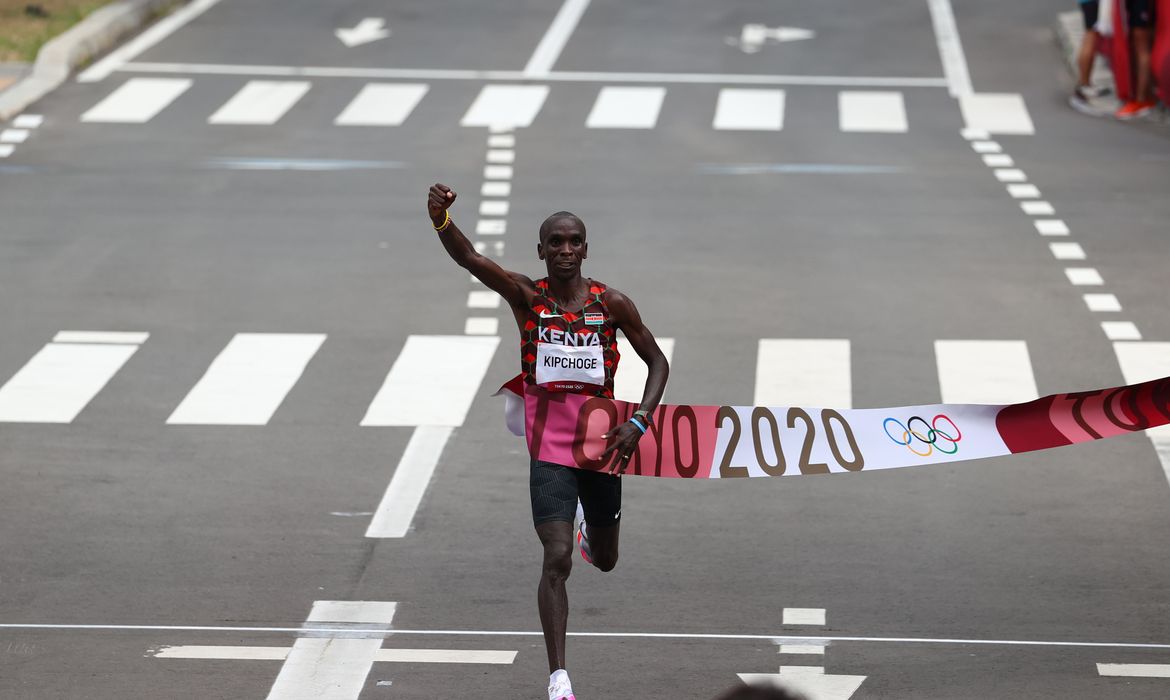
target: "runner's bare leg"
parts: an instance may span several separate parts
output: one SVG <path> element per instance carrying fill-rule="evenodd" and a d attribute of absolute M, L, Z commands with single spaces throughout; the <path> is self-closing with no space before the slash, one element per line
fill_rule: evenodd
<path fill-rule="evenodd" d="M 550 521 L 537 526 L 536 531 L 544 549 L 542 573 L 538 589 L 538 609 L 547 650 L 550 673 L 565 668 L 565 657 L 568 604 L 566 581 L 571 572 L 573 547 L 572 523 L 564 521 Z"/>

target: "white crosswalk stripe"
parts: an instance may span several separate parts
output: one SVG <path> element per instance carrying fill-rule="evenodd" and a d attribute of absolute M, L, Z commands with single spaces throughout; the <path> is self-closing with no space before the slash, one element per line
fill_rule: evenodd
<path fill-rule="evenodd" d="M 753 130 L 776 131 L 783 129 L 785 102 L 785 92 L 781 90 L 727 88 L 720 90 L 713 125 L 716 130 Z"/>
<path fill-rule="evenodd" d="M 881 91 L 841 91 L 839 95 L 839 123 L 841 132 L 854 132 L 903 133 L 909 131 L 903 95 L 899 92 Z"/>
<path fill-rule="evenodd" d="M 483 385 L 501 339 L 499 319 L 480 313 L 468 321 L 462 336 L 409 336 L 361 419 L 362 426 L 459 427 Z M 172 425 L 267 426 L 325 342 L 325 334 L 240 333 L 231 338 L 165 421 Z M 62 331 L 0 388 L 0 423 L 70 423 L 92 401 L 148 337 L 145 333 Z M 764 406 L 853 408 L 852 343 L 847 339 L 764 338 L 758 341 L 754 377 L 749 366 L 741 380 L 755 379 L 751 403 Z M 934 342 L 939 396 L 932 395 L 932 380 L 919 387 L 922 402 L 1001 404 L 1028 401 L 1039 396 L 1025 340 L 939 340 Z M 641 401 L 648 369 L 626 339 L 618 337 L 621 365 L 615 381 L 615 397 L 628 402 Z M 1166 350 L 1159 343 L 1117 343 L 1118 354 L 1127 379 L 1155 374 Z M 677 340 L 664 336 L 657 339 L 676 376 L 689 370 L 674 367 Z M 728 401 L 749 401 L 728 396 Z"/>
<path fill-rule="evenodd" d="M 431 93 L 427 83 L 369 82 L 337 104 L 334 126 L 400 127 Z M 563 86 L 491 84 L 481 86 L 459 122 L 460 126 L 505 129 L 528 127 L 537 122 L 552 90 L 582 89 Z M 719 89 L 709 124 L 713 130 L 735 132 L 770 132 L 784 130 L 791 90 L 735 87 Z M 132 78 L 81 116 L 83 122 L 147 123 L 192 88 L 192 79 Z M 253 80 L 246 83 L 206 120 L 212 124 L 273 125 L 294 108 L 313 85 L 308 81 Z M 664 86 L 618 86 L 601 86 L 584 121 L 576 124 L 589 129 L 655 129 L 659 124 L 668 92 Z M 847 90 L 838 92 L 838 130 L 850 133 L 891 134 L 906 133 L 910 128 L 904 94 L 896 90 L 879 91 Z M 704 109 L 683 98 L 669 103 L 692 113 Z M 514 143 L 512 135 L 499 136 L 500 142 Z M 319 100 L 334 99 L 332 94 Z M 980 147 L 992 142 L 977 142 Z"/>
<path fill-rule="evenodd" d="M 334 121 L 335 125 L 348 126 L 400 126 L 420 102 L 429 89 L 426 84 L 394 84 L 372 83 L 366 85 Z"/>
<path fill-rule="evenodd" d="M 109 123 L 147 123 L 192 86 L 192 79 L 183 79 L 132 78 L 80 117 L 82 122 Z"/>
<path fill-rule="evenodd" d="M 306 81 L 256 81 L 249 82 L 208 118 L 210 124 L 237 125 L 268 125 L 275 124 L 309 91 L 311 84 Z"/>
<path fill-rule="evenodd" d="M 586 120 L 586 127 L 596 129 L 651 129 L 656 125 L 665 95 L 665 88 L 657 87 L 616 87 L 608 86 L 602 88 Z"/>

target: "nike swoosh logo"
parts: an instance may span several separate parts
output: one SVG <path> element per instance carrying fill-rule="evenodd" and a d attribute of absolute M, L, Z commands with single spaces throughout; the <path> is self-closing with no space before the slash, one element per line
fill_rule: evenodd
<path fill-rule="evenodd" d="M 563 317 L 563 314 L 549 314 L 543 311 L 540 314 L 540 318 L 544 319 L 549 318 L 558 318 Z"/>

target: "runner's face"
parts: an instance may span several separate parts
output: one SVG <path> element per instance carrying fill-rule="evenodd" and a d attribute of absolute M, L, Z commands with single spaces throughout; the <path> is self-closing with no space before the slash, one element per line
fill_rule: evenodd
<path fill-rule="evenodd" d="M 562 218 L 553 223 L 549 228 L 547 234 L 538 246 L 538 257 L 545 261 L 549 277 L 567 280 L 574 278 L 579 274 L 582 261 L 587 258 L 587 246 L 585 233 L 577 220 L 569 218 Z"/>

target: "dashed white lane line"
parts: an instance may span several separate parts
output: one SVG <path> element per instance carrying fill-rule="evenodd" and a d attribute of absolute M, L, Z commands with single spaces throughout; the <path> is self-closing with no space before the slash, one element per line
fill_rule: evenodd
<path fill-rule="evenodd" d="M 104 79 L 130 61 L 218 3 L 220 0 L 196 0 L 163 18 L 133 39 L 110 53 L 81 73 L 76 79 L 80 82 L 95 82 Z"/>
<path fill-rule="evenodd" d="M 515 154 L 513 150 L 488 150 L 486 158 L 487 162 L 491 164 L 512 164 L 515 160 Z"/>
<path fill-rule="evenodd" d="M 474 241 L 474 248 L 479 254 L 497 258 L 503 255 L 505 247 L 505 242 L 501 240 L 494 240 L 492 241 Z"/>
<path fill-rule="evenodd" d="M 997 340 L 935 340 L 935 347 L 941 399 L 945 403 L 1001 404 L 1027 402 L 1037 398 L 1038 394 L 1026 342 Z"/>
<path fill-rule="evenodd" d="M 149 338 L 149 333 L 143 332 L 78 331 L 60 331 L 53 337 L 53 342 L 62 343 L 128 344 L 141 345 Z"/>
<path fill-rule="evenodd" d="M 475 231 L 477 235 L 504 235 L 506 232 L 506 220 L 500 219 L 478 219 Z"/>
<path fill-rule="evenodd" d="M 468 296 L 467 307 L 474 309 L 495 309 L 500 307 L 500 297 L 493 291 L 474 290 L 469 292 Z"/>
<path fill-rule="evenodd" d="M 825 646 L 821 644 L 781 644 L 779 647 L 779 654 L 808 655 L 824 655 L 825 651 Z"/>
<path fill-rule="evenodd" d="M 624 87 L 606 86 L 601 89 L 586 120 L 586 127 L 592 129 L 651 129 L 656 125 L 666 91 L 663 87 Z"/>
<path fill-rule="evenodd" d="M 1027 180 L 1026 174 L 1021 169 L 995 169 L 994 173 L 996 177 L 1000 182 L 1007 183 L 1021 183 Z"/>
<path fill-rule="evenodd" d="M 1010 195 L 1015 198 L 1020 199 L 1032 199 L 1041 197 L 1041 192 L 1035 185 L 1029 184 L 1010 184 L 1007 188 Z"/>
<path fill-rule="evenodd" d="M 963 138 L 973 142 L 980 141 L 988 141 L 991 137 L 987 130 L 969 127 L 964 127 L 961 131 L 961 135 Z"/>
<path fill-rule="evenodd" d="M 781 665 L 778 672 L 782 675 L 798 675 L 802 674 L 811 675 L 825 675 L 825 670 L 823 666 L 799 665 Z"/>
<path fill-rule="evenodd" d="M 838 96 L 839 116 L 839 129 L 844 132 L 879 133 L 904 133 L 908 131 L 908 125 L 903 95 L 899 92 L 859 91 L 841 91 Z"/>
<path fill-rule="evenodd" d="M 464 331 L 466 335 L 482 335 L 493 336 L 498 335 L 499 325 L 499 319 L 492 317 L 470 317 L 466 319 Z"/>
<path fill-rule="evenodd" d="M 12 126 L 19 129 L 36 129 L 43 125 L 44 119 L 43 115 L 35 114 L 20 114 L 13 122 Z"/>
<path fill-rule="evenodd" d="M 428 86 L 424 84 L 388 84 L 372 83 L 366 85 L 335 120 L 334 124 L 342 126 L 400 126 L 428 92 Z"/>
<path fill-rule="evenodd" d="M 253 80 L 246 84 L 214 113 L 208 119 L 208 123 L 219 125 L 272 125 L 281 119 L 310 89 L 311 83 L 304 81 L 267 81 Z"/>
<path fill-rule="evenodd" d="M 1056 259 L 1061 260 L 1085 260 L 1087 256 L 1080 244 L 1073 242 L 1062 242 L 1058 243 L 1049 243 L 1050 250 Z"/>
<path fill-rule="evenodd" d="M 107 334 L 101 343 L 79 342 L 73 338 L 59 334 L 57 339 L 47 344 L 0 388 L 0 422 L 29 423 L 71 423 L 77 416 L 137 351 L 148 334 L 136 334 L 125 338 L 126 342 L 110 342 L 114 336 Z"/>
<path fill-rule="evenodd" d="M 1010 93 L 980 93 L 964 95 L 959 98 L 960 108 L 967 125 L 980 128 L 994 134 L 1034 134 L 1035 128 L 1022 95 Z"/>
<path fill-rule="evenodd" d="M 1102 329 L 1109 340 L 1116 341 L 1139 341 L 1143 339 L 1139 329 L 1133 322 L 1125 321 L 1105 321 L 1101 323 Z"/>
<path fill-rule="evenodd" d="M 457 426 L 462 425 L 499 343 L 499 337 L 473 336 L 412 336 L 407 341 L 361 421 L 362 426 Z M 445 368 L 440 375 L 434 371 L 435 367 Z M 494 292 L 482 292 L 498 299 Z"/>
<path fill-rule="evenodd" d="M 548 86 L 534 85 L 487 85 L 482 88 L 471 106 L 462 118 L 460 124 L 464 126 L 499 127 L 529 127 L 542 107 L 548 94 Z"/>
<path fill-rule="evenodd" d="M 783 608 L 782 625 L 817 625 L 822 626 L 826 624 L 826 613 L 825 609 L 819 608 Z"/>
<path fill-rule="evenodd" d="M 510 149 L 515 147 L 515 137 L 510 134 L 492 134 L 488 140 L 488 147 L 498 149 Z"/>
<path fill-rule="evenodd" d="M 618 400 L 634 403 L 640 402 L 644 394 L 645 386 L 648 375 L 648 367 L 623 335 L 618 337 L 618 349 L 621 360 L 621 371 L 616 374 L 614 392 Z M 656 339 L 669 364 L 672 360 L 675 343 L 675 338 L 660 337 Z"/>
<path fill-rule="evenodd" d="M 169 425 L 266 425 L 302 375 L 307 365 L 326 339 L 324 334 L 240 333 L 233 337 L 167 420 Z"/>
<path fill-rule="evenodd" d="M 990 167 L 1005 167 L 1009 168 L 1015 165 L 1013 158 L 1008 155 L 1000 153 L 994 154 L 987 154 L 983 156 L 983 160 L 984 164 Z"/>
<path fill-rule="evenodd" d="M 491 180 L 510 180 L 513 176 L 513 167 L 509 165 L 487 165 L 484 169 L 484 178 Z"/>
<path fill-rule="evenodd" d="M 9 128 L 9 129 L 0 130 L 0 143 L 15 144 L 21 144 L 28 140 L 30 130 L 24 129 Z"/>
<path fill-rule="evenodd" d="M 1095 268 L 1080 267 L 1074 268 L 1065 268 L 1065 272 L 1071 284 L 1075 286 L 1100 286 L 1104 284 L 1104 280 L 1100 274 Z"/>
<path fill-rule="evenodd" d="M 415 430 L 365 533 L 366 538 L 404 538 L 408 532 L 440 458 L 453 430 L 451 426 L 420 425 Z"/>
<path fill-rule="evenodd" d="M 990 154 L 1001 153 L 1003 149 L 999 143 L 992 141 L 973 141 L 971 144 L 976 153 L 985 154 Z"/>
<path fill-rule="evenodd" d="M 1021 210 L 1028 215 L 1053 215 L 1055 212 L 1054 208 L 1048 201 L 1022 201 L 1020 204 Z"/>
<path fill-rule="evenodd" d="M 1095 312 L 1119 312 L 1123 309 L 1115 294 L 1105 293 L 1092 293 L 1090 294 L 1084 294 L 1083 298 L 1089 310 Z"/>
<path fill-rule="evenodd" d="M 82 122 L 103 123 L 145 123 L 154 117 L 190 88 L 193 82 L 189 79 L 149 78 L 132 78 L 86 112 L 80 118 Z"/>
<path fill-rule="evenodd" d="M 735 88 L 724 88 L 719 93 L 713 125 L 716 130 L 749 130 L 778 131 L 783 128 L 785 104 L 785 91 Z"/>
<path fill-rule="evenodd" d="M 823 406 L 847 408 L 852 407 L 851 374 L 851 345 L 848 339 L 760 339 L 758 345 L 753 404 L 757 406 Z"/>
<path fill-rule="evenodd" d="M 6 158 L 12 155 L 15 151 L 15 146 L 8 144 L 0 144 L 0 158 Z"/>
<path fill-rule="evenodd" d="M 1096 663 L 1097 669 L 1100 676 L 1124 677 L 1170 678 L 1170 664 L 1131 664 L 1109 663 Z"/>
<path fill-rule="evenodd" d="M 479 211 L 479 216 L 507 216 L 509 209 L 509 202 L 505 200 L 485 200 L 480 202 Z"/>
<path fill-rule="evenodd" d="M 484 181 L 481 186 L 481 196 L 486 197 L 508 197 L 511 193 L 511 183 L 506 181 Z"/>
<path fill-rule="evenodd" d="M 524 76 L 532 78 L 546 77 L 553 67 L 590 3 L 590 0 L 565 0 L 559 11 L 524 68 Z"/>
<path fill-rule="evenodd" d="M 1070 229 L 1064 221 L 1059 219 L 1040 219 L 1033 222 L 1038 233 L 1045 236 L 1066 236 L 1070 234 Z"/>

